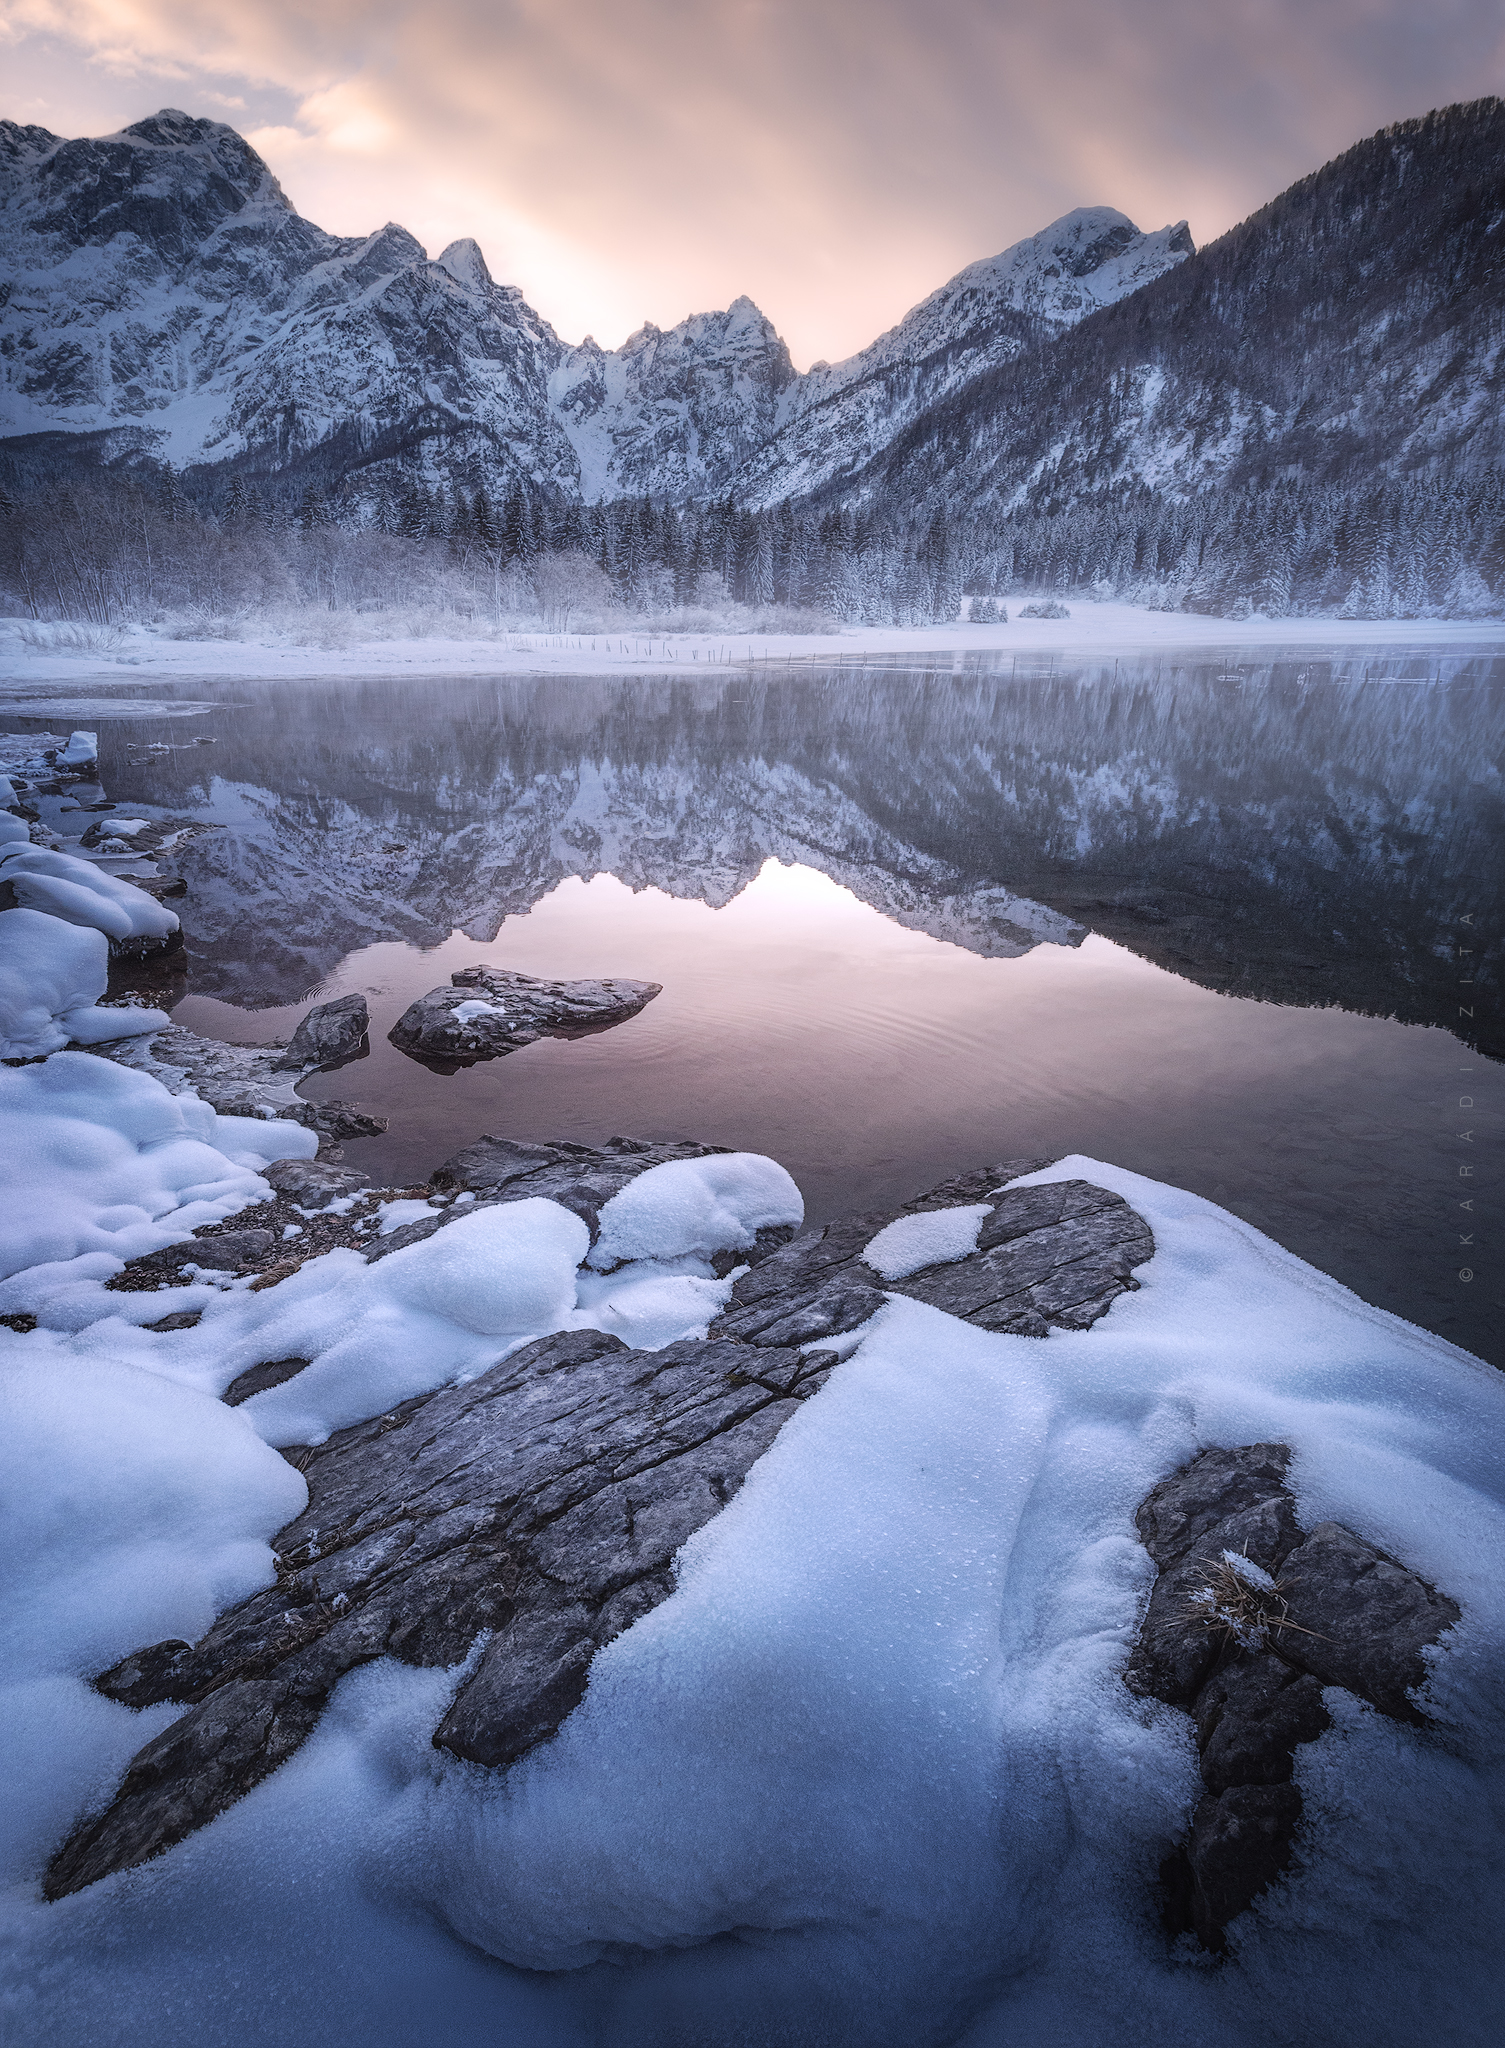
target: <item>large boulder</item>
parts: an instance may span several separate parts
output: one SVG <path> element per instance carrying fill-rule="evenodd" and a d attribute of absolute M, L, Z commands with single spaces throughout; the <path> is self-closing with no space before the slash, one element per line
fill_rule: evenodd
<path fill-rule="evenodd" d="M 388 1034 L 391 1043 L 412 1057 L 446 1072 L 504 1055 L 545 1036 L 575 1037 L 607 1029 L 634 1016 L 662 990 L 660 984 L 624 979 L 553 981 L 478 965 L 454 973 L 451 988 L 432 990 L 409 1006 Z"/>

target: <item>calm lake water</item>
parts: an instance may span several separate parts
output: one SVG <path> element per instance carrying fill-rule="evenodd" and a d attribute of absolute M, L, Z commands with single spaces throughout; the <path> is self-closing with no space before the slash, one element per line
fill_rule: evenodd
<path fill-rule="evenodd" d="M 812 1220 L 882 1204 L 993 1158 L 1081 1151 L 1207 1194 L 1372 1301 L 1505 1365 L 1497 1217 L 1505 1110 L 1499 943 L 1505 878 L 1505 663 L 1415 652 L 1388 661 L 1114 662 L 1073 669 L 987 658 L 842 668 L 719 670 L 714 678 L 303 680 L 196 687 L 190 712 L 157 683 L 91 711 L 109 799 L 205 826 L 163 862 L 185 876 L 189 977 L 176 1020 L 239 1040 L 287 1034 L 308 1002 L 360 990 L 372 1007 L 371 1056 L 305 1087 L 387 1115 L 387 1137 L 347 1144 L 344 1157 L 386 1181 L 412 1182 L 482 1130 L 524 1137 L 686 1136 L 774 1154 L 800 1181 Z M 441 1076 L 394 1051 L 384 1033 L 412 998 L 478 960 L 548 976 L 628 975 L 663 982 L 663 995 L 626 1026 Z"/>

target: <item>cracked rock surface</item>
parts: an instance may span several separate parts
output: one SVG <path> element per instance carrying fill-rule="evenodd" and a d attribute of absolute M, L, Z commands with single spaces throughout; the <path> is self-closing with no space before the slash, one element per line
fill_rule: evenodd
<path fill-rule="evenodd" d="M 280 1534 L 277 1584 L 226 1612 L 200 1643 L 165 1642 L 126 1659 L 96 1682 L 106 1696 L 136 1707 L 165 1700 L 189 1702 L 189 1711 L 137 1754 L 107 1811 L 78 1829 L 51 1864 L 45 1890 L 54 1899 L 159 1852 L 210 1819 L 278 1766 L 310 1733 L 336 1680 L 355 1665 L 386 1654 L 420 1666 L 458 1663 L 483 1629 L 497 1632 L 434 1735 L 436 1745 L 485 1765 L 507 1765 L 552 1733 L 580 1699 L 594 1651 L 671 1592 L 674 1552 L 727 1501 L 785 1422 L 828 1376 L 830 1357 L 691 1340 L 645 1354 L 599 1332 L 573 1332 L 537 1340 L 470 1382 L 418 1398 L 294 1456 L 310 1485 L 307 1510 Z"/>
<path fill-rule="evenodd" d="M 411 1004 L 388 1033 L 389 1041 L 410 1056 L 445 1071 L 508 1054 L 546 1035 L 572 1037 L 607 1029 L 636 1015 L 661 991 L 661 984 L 619 978 L 556 981 L 475 965 L 452 974 L 452 987 L 432 990 Z"/>
<path fill-rule="evenodd" d="M 852 1332 L 877 1311 L 888 1293 L 908 1294 L 985 1329 L 1043 1337 L 1050 1326 L 1085 1329 L 1124 1291 L 1136 1288 L 1132 1270 L 1152 1257 L 1154 1244 L 1148 1225 L 1117 1195 L 1079 1180 L 998 1192 L 1002 1183 L 1044 1167 L 1049 1161 L 1029 1157 L 958 1177 L 898 1210 L 840 1221 L 799 1237 L 736 1281 L 729 1304 L 710 1332 L 759 1346 L 807 1343 Z M 991 1199 L 994 1207 L 980 1227 L 975 1253 L 964 1259 L 932 1266 L 896 1281 L 886 1280 L 863 1260 L 864 1247 L 895 1217 L 978 1203 Z"/>
<path fill-rule="evenodd" d="M 1411 1695 L 1428 1676 L 1423 1651 L 1459 1619 L 1454 1602 L 1338 1524 L 1326 1521 L 1303 1533 L 1286 1482 L 1289 1447 L 1270 1443 L 1207 1451 L 1149 1493 L 1135 1522 L 1160 1571 L 1124 1679 L 1130 1690 L 1186 1709 L 1193 1717 L 1205 1791 L 1193 1811 L 1188 1839 L 1162 1866 L 1165 1926 L 1172 1936 L 1191 1931 L 1205 1948 L 1222 1950 L 1227 1925 L 1288 1867 L 1303 1801 L 1293 1779 L 1296 1746 L 1316 1739 L 1331 1723 L 1321 1695 L 1326 1685 L 1343 1686 L 1391 1717 L 1425 1724 Z M 1224 1553 L 1246 1558 L 1267 1582 L 1228 1570 Z"/>
<path fill-rule="evenodd" d="M 276 1538 L 277 1583 L 226 1611 L 197 1645 L 172 1640 L 137 1651 L 95 1682 L 106 1696 L 134 1707 L 174 1700 L 188 1710 L 136 1756 L 107 1809 L 82 1822 L 49 1867 L 46 1894 L 56 1898 L 155 1855 L 214 1817 L 269 1773 L 308 1736 L 341 1674 L 379 1655 L 436 1667 L 461 1663 L 484 1630 L 492 1637 L 434 1733 L 435 1745 L 477 1764 L 503 1769 L 554 1734 L 582 1696 L 595 1651 L 670 1594 L 675 1552 L 732 1497 L 787 1420 L 822 1386 L 836 1360 L 810 1338 L 856 1327 L 893 1291 L 932 1301 L 990 1329 L 1084 1328 L 1106 1309 L 1154 1248 L 1148 1227 L 1119 1197 L 1080 1182 L 997 1193 L 1004 1181 L 1045 1162 L 1024 1159 L 959 1178 L 902 1209 L 727 1256 L 744 1265 L 730 1312 L 708 1337 L 641 1352 L 591 1330 L 533 1340 L 467 1383 L 442 1388 L 288 1455 L 309 1482 L 308 1508 Z M 434 1178 L 496 1202 L 549 1194 L 597 1227 L 600 1207 L 638 1171 L 716 1148 L 614 1140 L 604 1148 L 518 1145 L 487 1138 L 461 1152 Z M 895 1219 L 992 1198 L 971 1255 L 890 1285 L 862 1263 L 861 1248 Z M 305 1361 L 290 1357 L 254 1368 L 226 1391 L 232 1404 L 296 1375 Z"/>

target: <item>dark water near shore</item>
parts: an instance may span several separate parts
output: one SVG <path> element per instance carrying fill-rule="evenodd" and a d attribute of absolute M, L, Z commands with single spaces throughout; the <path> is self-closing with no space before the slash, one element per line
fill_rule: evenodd
<path fill-rule="evenodd" d="M 695 684 L 678 677 L 195 684 L 199 715 L 97 714 L 105 793 L 123 806 L 209 825 L 162 862 L 185 877 L 190 976 L 177 1020 L 228 1038 L 285 1035 L 309 1001 L 360 989 L 373 1007 L 372 1055 L 305 1088 L 388 1115 L 388 1137 L 346 1145 L 346 1158 L 386 1180 L 413 1181 L 482 1129 L 525 1138 L 683 1135 L 773 1153 L 796 1175 L 814 1219 L 885 1202 L 995 1157 L 1082 1151 L 1209 1195 L 1370 1299 L 1505 1365 L 1498 1208 L 1505 1106 L 1499 948 L 1505 877 L 1505 663 L 1413 653 L 1384 662 L 1112 662 L 1071 671 L 975 660 L 832 670 L 730 670 Z M 410 999 L 478 959 L 549 976 L 628 975 L 662 981 L 665 993 L 627 1026 L 580 1042 L 549 1041 L 451 1077 L 429 1073 L 388 1046 L 384 1032 Z"/>

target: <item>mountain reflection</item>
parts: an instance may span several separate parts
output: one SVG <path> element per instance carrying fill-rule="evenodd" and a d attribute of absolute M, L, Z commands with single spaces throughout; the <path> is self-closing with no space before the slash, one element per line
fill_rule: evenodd
<path fill-rule="evenodd" d="M 1499 932 L 1505 826 L 1501 665 L 1479 660 L 1439 684 L 1346 680 L 1323 664 L 1269 663 L 1227 678 L 1214 667 L 1143 663 L 1027 677 L 984 664 L 721 672 L 717 678 L 532 678 L 237 684 L 211 725 L 217 747 L 180 751 L 145 763 L 117 744 L 105 772 L 112 796 L 162 805 L 222 826 L 184 847 L 194 988 L 251 1008 L 297 1002 L 353 949 L 383 939 L 434 945 L 458 927 L 482 943 L 567 877 L 602 874 L 721 907 L 743 890 L 770 856 L 815 867 L 893 920 L 990 957 L 1101 933 L 1187 980 L 1228 993 L 1445 1025 L 1499 1058 L 1498 947 L 1473 961 L 1476 1020 L 1459 1019 L 1457 944 Z"/>

